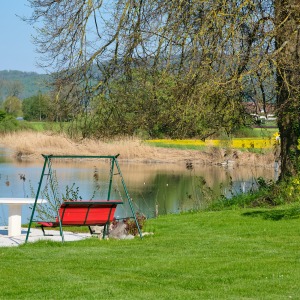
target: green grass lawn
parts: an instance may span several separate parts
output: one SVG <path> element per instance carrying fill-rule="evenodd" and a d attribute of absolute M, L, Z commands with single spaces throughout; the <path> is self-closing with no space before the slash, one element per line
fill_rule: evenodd
<path fill-rule="evenodd" d="M 0 299 L 213 299 L 299 299 L 300 291 L 300 229 L 299 222 L 300 208 L 279 207 L 275 209 L 241 209 L 218 211 L 206 211 L 164 216 L 147 221 L 145 230 L 154 232 L 153 236 L 132 240 L 99 240 L 95 238 L 86 241 L 61 243 L 45 242 L 23 245 L 16 248 L 0 248 L 0 284 L 1 288 Z"/>

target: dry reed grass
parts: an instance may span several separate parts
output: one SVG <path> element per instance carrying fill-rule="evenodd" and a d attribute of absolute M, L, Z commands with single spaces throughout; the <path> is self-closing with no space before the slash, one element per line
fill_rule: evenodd
<path fill-rule="evenodd" d="M 107 142 L 98 141 L 85 139 L 80 141 L 71 140 L 64 135 L 54 135 L 50 133 L 32 132 L 18 132 L 16 133 L 10 133 L 2 136 L 0 140 L 0 144 L 13 149 L 18 157 L 24 156 L 29 157 L 34 157 L 41 154 L 68 155 L 115 155 L 119 153 L 122 153 L 123 158 L 134 158 L 140 156 L 136 149 L 143 147 L 138 140 L 127 140 Z"/>
<path fill-rule="evenodd" d="M 20 159 L 33 159 L 42 158 L 40 154 L 67 155 L 113 155 L 120 154 L 119 159 L 135 162 L 150 162 L 177 163 L 189 161 L 206 165 L 218 163 L 222 163 L 228 160 L 234 160 L 237 165 L 268 166 L 273 166 L 274 159 L 272 153 L 263 155 L 246 152 L 234 151 L 229 155 L 222 149 L 211 148 L 206 151 L 186 150 L 180 150 L 168 148 L 159 148 L 146 145 L 140 140 L 133 138 L 124 138 L 115 140 L 107 141 L 92 140 L 86 139 L 79 141 L 70 140 L 67 136 L 48 133 L 34 132 L 20 132 L 5 134 L 0 137 L 0 145 L 14 150 L 14 155 Z"/>

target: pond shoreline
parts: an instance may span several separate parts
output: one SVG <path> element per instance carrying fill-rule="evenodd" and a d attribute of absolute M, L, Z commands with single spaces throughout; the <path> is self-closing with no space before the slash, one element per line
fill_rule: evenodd
<path fill-rule="evenodd" d="M 42 154 L 65 155 L 114 155 L 121 154 L 117 160 L 128 163 L 159 164 L 186 164 L 187 167 L 192 164 L 211 165 L 219 165 L 224 167 L 237 166 L 242 166 L 274 168 L 274 156 L 271 150 L 263 154 L 256 153 L 227 148 L 228 149 L 212 147 L 204 150 L 185 150 L 169 148 L 163 148 L 146 145 L 143 141 L 133 138 L 120 138 L 119 140 L 105 141 L 98 141 L 86 139 L 78 141 L 70 140 L 67 136 L 50 133 L 42 132 L 29 132 L 19 132 L 2 135 L 0 139 L 0 146 L 11 150 L 11 156 L 18 160 L 27 161 L 42 160 Z"/>

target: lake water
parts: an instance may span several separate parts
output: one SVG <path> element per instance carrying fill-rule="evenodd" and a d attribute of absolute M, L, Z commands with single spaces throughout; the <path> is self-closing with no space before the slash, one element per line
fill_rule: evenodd
<path fill-rule="evenodd" d="M 176 164 L 141 164 L 125 163 L 120 160 L 119 164 L 129 195 L 133 202 L 135 211 L 142 213 L 149 218 L 162 214 L 177 213 L 184 211 L 203 208 L 209 200 L 222 194 L 228 197 L 233 194 L 239 193 L 250 189 L 255 186 L 256 178 L 274 179 L 275 174 L 273 169 L 260 168 L 211 166 Z M 52 166 L 54 177 L 55 188 L 50 190 L 49 183 L 48 169 L 42 179 L 41 189 L 45 193 L 41 196 L 45 199 L 45 194 L 51 197 L 54 191 L 59 196 L 68 194 L 83 199 L 106 199 L 109 183 L 110 165 L 108 161 L 73 160 L 71 161 L 53 161 Z M 43 160 L 31 162 L 13 160 L 6 149 L 0 148 L 0 197 L 34 197 L 40 182 L 43 165 Z M 110 199 L 127 198 L 120 179 L 114 180 Z M 7 209 L 4 205 L 0 205 L 0 225 L 7 225 Z M 125 217 L 130 213 L 130 207 L 125 205 L 117 208 L 116 216 Z M 31 212 L 30 207 L 24 207 L 22 214 L 22 223 L 28 222 Z"/>

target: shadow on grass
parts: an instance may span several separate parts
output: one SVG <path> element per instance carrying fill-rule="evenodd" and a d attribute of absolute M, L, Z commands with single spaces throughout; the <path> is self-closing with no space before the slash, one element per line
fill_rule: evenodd
<path fill-rule="evenodd" d="M 296 219 L 300 217 L 300 207 L 296 207 L 298 208 L 281 209 L 275 210 L 256 210 L 258 211 L 247 212 L 242 214 L 243 216 L 252 217 L 260 217 L 266 220 L 271 220 L 275 221 L 291 219 Z"/>

